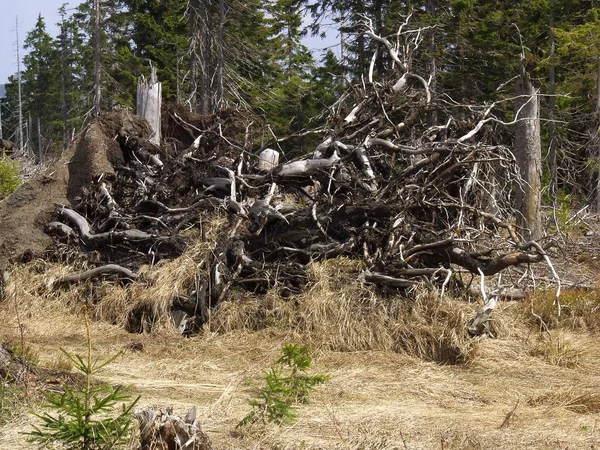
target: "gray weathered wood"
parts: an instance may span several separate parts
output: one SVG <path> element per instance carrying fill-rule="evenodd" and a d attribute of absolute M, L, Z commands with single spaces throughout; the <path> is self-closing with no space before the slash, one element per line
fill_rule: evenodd
<path fill-rule="evenodd" d="M 166 412 L 162 412 L 156 413 L 150 410 L 139 410 L 135 412 L 135 416 L 139 423 L 140 429 L 140 450 L 169 450 L 173 449 L 184 450 L 212 450 L 213 447 L 209 438 L 201 429 L 196 417 L 196 409 L 194 406 L 183 419 L 173 414 L 172 408 L 167 408 Z"/>
<path fill-rule="evenodd" d="M 100 247 L 109 244 L 117 244 L 125 241 L 130 242 L 151 242 L 155 240 L 156 236 L 136 229 L 124 230 L 96 234 L 92 234 L 87 220 L 77 212 L 67 207 L 62 206 L 58 208 L 58 213 L 70 220 L 78 229 L 82 240 L 85 245 L 92 247 Z"/>
<path fill-rule="evenodd" d="M 161 135 L 161 83 L 157 81 L 156 72 L 156 68 L 152 66 L 150 79 L 148 82 L 143 75 L 138 78 L 137 95 L 136 110 L 138 115 L 146 119 L 154 132 L 149 140 L 156 145 L 160 145 Z"/>
<path fill-rule="evenodd" d="M 515 154 L 522 182 L 516 187 L 516 208 L 521 213 L 517 217 L 517 224 L 524 229 L 524 241 L 541 239 L 543 232 L 541 217 L 541 146 L 539 108 L 539 102 L 536 91 L 527 72 L 523 68 L 521 74 L 517 79 L 516 85 L 515 114 L 517 120 L 515 134 Z"/>
<path fill-rule="evenodd" d="M 106 274 L 115 274 L 119 276 L 133 280 L 138 278 L 138 275 L 132 271 L 124 267 L 114 264 L 109 264 L 98 267 L 80 273 L 67 276 L 61 278 L 56 281 L 55 284 L 70 283 L 74 283 L 87 280 L 93 278 Z"/>
<path fill-rule="evenodd" d="M 329 168 L 333 166 L 340 161 L 340 158 L 335 151 L 334 153 L 330 158 L 324 159 L 324 158 L 295 161 L 284 165 L 279 169 L 278 175 L 284 177 L 307 176 L 315 173 L 321 170 Z"/>

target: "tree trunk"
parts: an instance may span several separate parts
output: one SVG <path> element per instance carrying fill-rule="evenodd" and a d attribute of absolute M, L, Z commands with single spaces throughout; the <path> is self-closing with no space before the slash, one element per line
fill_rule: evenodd
<path fill-rule="evenodd" d="M 375 30 L 378 35 L 384 35 L 383 23 L 384 21 L 383 14 L 384 14 L 382 2 L 381 0 L 375 0 L 374 4 L 375 24 Z M 376 72 L 378 76 L 382 76 L 384 74 L 386 69 L 383 54 L 386 51 L 382 43 L 378 43 L 377 47 L 378 57 L 375 63 Z"/>
<path fill-rule="evenodd" d="M 160 145 L 161 135 L 161 83 L 157 81 L 156 72 L 154 65 L 151 69 L 151 74 L 149 82 L 142 76 L 138 78 L 137 97 L 137 103 L 136 107 L 138 115 L 146 119 L 154 132 L 149 140 L 156 145 Z"/>
<path fill-rule="evenodd" d="M 515 140 L 515 154 L 520 173 L 521 182 L 516 191 L 516 207 L 520 214 L 517 215 L 517 225 L 523 229 L 523 236 L 526 241 L 539 239 L 542 235 L 540 208 L 541 178 L 541 147 L 539 109 L 539 103 L 536 91 L 524 67 L 522 67 L 522 72 L 516 83 L 515 116 L 518 120 L 516 125 Z"/>
<path fill-rule="evenodd" d="M 427 59 L 427 63 L 429 75 L 430 76 L 429 87 L 432 94 L 432 102 L 435 103 L 437 84 L 437 63 L 435 55 L 435 46 L 436 46 L 434 30 L 431 30 L 431 34 L 429 39 L 428 50 L 429 55 Z M 427 123 L 429 127 L 437 125 L 438 119 L 437 111 L 434 107 L 428 111 L 427 119 Z M 434 19 L 436 15 L 436 0 L 426 0 L 425 4 L 426 12 Z"/>
<path fill-rule="evenodd" d="M 17 76 L 18 98 L 18 144 L 20 153 L 23 154 L 24 152 L 23 119 L 22 108 L 22 87 L 21 76 L 20 55 L 19 50 L 20 46 L 19 39 L 19 27 L 18 16 L 15 23 L 16 37 L 16 45 L 17 67 Z"/>
<path fill-rule="evenodd" d="M 548 105 L 549 113 L 549 137 L 548 162 L 550 177 L 550 193 L 553 197 L 557 192 L 557 136 L 556 125 L 554 121 L 556 109 L 556 100 L 555 96 L 556 90 L 556 73 L 554 61 L 555 52 L 554 19 L 554 0 L 550 0 L 549 35 L 550 56 L 549 79 L 549 101 Z"/>
<path fill-rule="evenodd" d="M 191 75 L 192 92 L 190 101 L 192 111 L 198 112 L 204 114 L 212 112 L 214 103 L 212 87 L 215 81 L 213 78 L 214 61 L 215 57 L 212 46 L 212 16 L 213 6 L 212 2 L 201 0 L 194 0 L 190 5 L 190 53 Z"/>
<path fill-rule="evenodd" d="M 222 108 L 224 104 L 223 72 L 224 60 L 224 35 L 225 11 L 224 0 L 219 0 L 219 20 L 217 40 L 217 56 L 216 79 L 216 98 L 213 112 Z"/>
<path fill-rule="evenodd" d="M 66 68 L 67 67 L 66 60 L 67 34 L 65 20 L 65 16 L 66 12 L 64 8 L 60 10 L 61 18 L 61 33 L 59 37 L 61 52 L 61 103 L 63 138 L 63 145 L 62 149 L 63 153 L 67 149 L 68 143 L 68 133 L 67 129 L 68 123 L 67 95 L 66 84 L 66 79 L 67 75 Z"/>
<path fill-rule="evenodd" d="M 27 125 L 27 143 L 26 141 L 27 154 L 29 157 L 34 158 L 33 140 L 32 121 L 31 111 L 28 116 Z"/>
<path fill-rule="evenodd" d="M 95 54 L 95 60 L 94 73 L 95 77 L 94 84 L 94 108 L 96 115 L 100 115 L 101 111 L 100 102 L 101 104 L 101 60 L 100 37 L 100 0 L 94 0 L 94 32 Z"/>
<path fill-rule="evenodd" d="M 199 91 L 199 67 L 200 53 L 198 35 L 196 30 L 200 27 L 197 7 L 194 2 L 190 2 L 189 5 L 190 40 L 190 55 L 189 59 L 190 67 L 190 95 L 189 102 L 191 111 L 195 112 L 197 111 Z"/>
<path fill-rule="evenodd" d="M 594 137 L 593 141 L 596 147 L 596 153 L 597 161 L 600 161 L 600 145 L 599 141 L 600 137 L 598 128 L 600 120 L 599 121 L 600 113 L 600 58 L 598 58 L 597 65 L 597 82 L 596 105 L 596 112 Z M 596 212 L 600 212 L 600 167 L 597 172 L 596 199 Z"/>

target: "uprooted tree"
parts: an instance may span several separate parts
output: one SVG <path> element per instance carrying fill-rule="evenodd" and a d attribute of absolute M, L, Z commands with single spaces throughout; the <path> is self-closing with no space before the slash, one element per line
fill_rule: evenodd
<path fill-rule="evenodd" d="M 162 127 L 166 136 L 160 147 L 148 141 L 149 131 L 140 120 L 115 112 L 99 118 L 77 142 L 85 141 L 87 134 L 104 132 L 104 145 L 112 167 L 71 196 L 79 201 L 71 206 L 59 205 L 48 232 L 88 253 L 95 269 L 56 281 L 65 284 L 112 273 L 134 281 L 139 266 L 180 255 L 190 242 L 190 228 L 203 231 L 212 216 L 229 217 L 226 225 L 222 226 L 209 260 L 198 261 L 198 272 L 193 286 L 173 300 L 173 309 L 181 311 L 197 329 L 207 318 L 208 310 L 226 299 L 233 288 L 262 292 L 277 287 L 283 296 L 299 292 L 307 282 L 306 267 L 309 262 L 343 255 L 363 261 L 362 280 L 387 289 L 408 290 L 424 282 L 445 289 L 465 286 L 459 273 L 470 273 L 478 277 L 492 276 L 511 266 L 549 261 L 541 244 L 528 238 L 539 238 L 539 229 L 514 218 L 523 216 L 514 208 L 516 191 L 534 188 L 509 147 L 498 130 L 526 119 L 518 117 L 508 124 L 495 116 L 497 104 L 478 106 L 458 104 L 443 95 L 432 96 L 427 77 L 415 72 L 411 59 L 422 39 L 420 31 L 408 28 L 408 20 L 400 26 L 395 44 L 376 34 L 367 19 L 344 31 L 359 33 L 380 42 L 395 65 L 388 79 L 374 80 L 375 56 L 367 80 L 352 86 L 330 107 L 327 125 L 309 133 L 322 136 L 322 142 L 305 155 L 285 162 L 267 171 L 257 169 L 257 154 L 263 147 L 253 144 L 253 119 L 241 110 L 225 110 L 211 116 L 200 116 L 176 107 L 164 107 Z M 521 105 L 537 101 L 526 74 L 520 75 L 530 89 L 519 97 Z M 427 125 L 433 110 L 440 124 Z"/>

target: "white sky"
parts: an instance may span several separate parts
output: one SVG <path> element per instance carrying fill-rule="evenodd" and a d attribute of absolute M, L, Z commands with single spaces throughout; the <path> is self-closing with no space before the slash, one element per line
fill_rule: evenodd
<path fill-rule="evenodd" d="M 22 48 L 23 42 L 27 32 L 33 29 L 37 20 L 38 15 L 41 13 L 45 20 L 48 32 L 55 38 L 59 30 L 55 24 L 61 20 L 57 10 L 65 3 L 69 3 L 65 0 L 0 0 L 0 10 L 2 11 L 0 15 L 0 84 L 5 83 L 9 75 L 15 74 L 17 70 L 16 45 L 16 19 L 18 16 L 19 26 L 19 39 L 21 46 L 20 52 L 22 57 L 24 52 Z M 71 5 L 76 5 L 80 2 L 72 2 Z"/>
<path fill-rule="evenodd" d="M 16 45 L 16 20 L 18 16 L 19 26 L 20 56 L 22 61 L 24 53 L 23 42 L 27 33 L 34 28 L 38 15 L 42 15 L 45 21 L 48 33 L 53 37 L 57 36 L 59 29 L 56 25 L 60 20 L 58 10 L 64 3 L 68 3 L 67 10 L 81 4 L 80 0 L 73 0 L 69 2 L 65 0 L 0 0 L 0 84 L 4 84 L 10 75 L 15 74 L 17 70 Z M 315 51 L 315 58 L 318 62 L 321 58 L 318 51 L 328 46 L 335 46 L 338 42 L 334 31 L 330 31 L 328 36 L 324 41 L 317 37 L 307 37 L 303 43 Z M 339 56 L 339 46 L 332 48 Z"/>

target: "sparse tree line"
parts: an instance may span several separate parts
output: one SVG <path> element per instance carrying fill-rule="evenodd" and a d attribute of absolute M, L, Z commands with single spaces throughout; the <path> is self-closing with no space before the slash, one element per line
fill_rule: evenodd
<path fill-rule="evenodd" d="M 515 96 L 515 84 L 508 81 L 519 75 L 523 63 L 541 100 L 543 185 L 549 198 L 574 196 L 598 209 L 600 145 L 598 135 L 600 108 L 600 7 L 593 2 L 559 0 L 513 1 L 435 0 L 413 1 L 343 1 L 275 0 L 271 2 L 219 0 L 173 0 L 142 2 L 137 0 L 90 0 L 73 7 L 66 5 L 61 8 L 60 35 L 51 38 L 41 15 L 33 29 L 25 33 L 22 70 L 23 142 L 38 156 L 58 154 L 96 113 L 118 107 L 133 107 L 136 79 L 153 64 L 163 85 L 164 99 L 186 105 L 193 111 L 208 113 L 230 106 L 252 109 L 267 125 L 262 143 L 326 124 L 328 110 L 350 84 L 367 82 L 369 73 L 379 78 L 389 76 L 394 60 L 384 43 L 352 29 L 358 22 L 369 19 L 374 33 L 395 42 L 401 24 L 410 13 L 411 32 L 418 46 L 400 48 L 399 57 L 410 62 L 408 84 L 418 84 L 417 75 L 426 82 L 432 98 L 424 116 L 406 118 L 410 121 L 426 121 L 427 125 L 443 125 L 456 105 L 495 105 L 489 113 L 500 121 L 511 122 L 515 113 L 511 102 L 502 101 Z M 336 33 L 340 29 L 340 58 L 330 51 L 319 62 L 300 41 L 304 33 Z M 17 75 L 7 83 L 7 97 L 2 104 L 3 137 L 14 140 L 18 134 Z M 510 142 L 512 130 L 490 124 L 485 131 L 499 142 Z M 281 145 L 285 151 L 299 150 L 315 143 L 305 136 L 284 141 Z"/>

